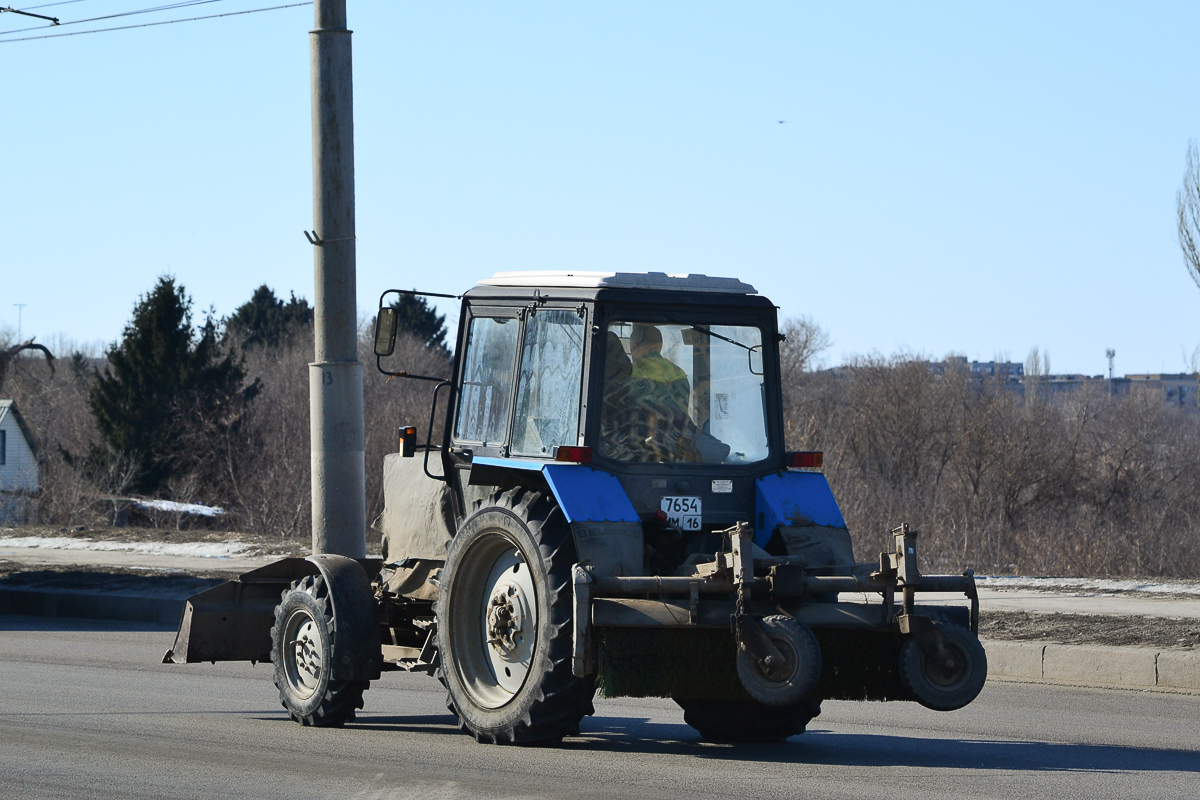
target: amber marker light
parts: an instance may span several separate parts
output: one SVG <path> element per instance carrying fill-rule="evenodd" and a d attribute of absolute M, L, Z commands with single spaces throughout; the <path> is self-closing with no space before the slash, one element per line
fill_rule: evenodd
<path fill-rule="evenodd" d="M 416 433 L 416 426 L 403 426 L 398 428 L 399 447 L 399 451 L 402 457 L 412 457 L 415 455 Z"/>

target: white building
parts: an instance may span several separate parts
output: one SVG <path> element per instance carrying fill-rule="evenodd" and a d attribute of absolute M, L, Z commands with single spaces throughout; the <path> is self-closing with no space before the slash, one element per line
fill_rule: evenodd
<path fill-rule="evenodd" d="M 34 521 L 36 517 L 37 503 L 36 498 L 39 487 L 39 473 L 36 448 L 29 430 L 12 400 L 0 398 L 0 524 L 21 524 Z"/>

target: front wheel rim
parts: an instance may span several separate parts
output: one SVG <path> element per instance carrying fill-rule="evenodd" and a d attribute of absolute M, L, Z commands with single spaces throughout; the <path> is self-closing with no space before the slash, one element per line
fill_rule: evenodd
<path fill-rule="evenodd" d="M 302 699 L 307 699 L 316 692 L 324 668 L 325 649 L 316 621 L 306 608 L 297 608 L 290 613 L 284 625 L 284 636 L 281 646 L 289 692 Z"/>

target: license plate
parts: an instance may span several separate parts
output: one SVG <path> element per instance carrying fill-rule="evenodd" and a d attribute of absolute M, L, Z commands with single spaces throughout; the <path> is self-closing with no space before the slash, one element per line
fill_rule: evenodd
<path fill-rule="evenodd" d="M 667 516 L 668 524 L 674 525 L 685 531 L 701 531 L 701 501 L 699 497 L 679 496 L 668 496 L 662 498 L 660 508 Z"/>

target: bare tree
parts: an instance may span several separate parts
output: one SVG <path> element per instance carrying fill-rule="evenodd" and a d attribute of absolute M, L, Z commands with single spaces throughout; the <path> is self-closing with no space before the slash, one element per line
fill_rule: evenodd
<path fill-rule="evenodd" d="M 781 331 L 785 338 L 780 348 L 781 360 L 781 369 L 784 376 L 784 384 L 788 384 L 790 379 L 811 368 L 816 357 L 831 346 L 830 337 L 813 319 L 807 316 L 786 320 Z"/>
<path fill-rule="evenodd" d="M 785 320 L 781 330 L 784 339 L 780 344 L 781 385 L 783 393 L 786 433 L 789 445 L 820 438 L 810 425 L 815 421 L 813 415 L 802 411 L 797 405 L 800 397 L 805 394 L 802 384 L 813 377 L 810 371 L 816 356 L 831 346 L 829 337 L 810 316 Z"/>
<path fill-rule="evenodd" d="M 1046 390 L 1043 386 L 1043 381 L 1050 376 L 1050 360 L 1049 353 L 1040 353 L 1038 346 L 1033 346 L 1026 359 L 1024 381 L 1026 402 L 1032 404 L 1039 402 Z"/>
<path fill-rule="evenodd" d="M 8 347 L 0 348 L 0 386 L 2 386 L 7 369 L 20 353 L 26 350 L 39 350 L 44 354 L 47 365 L 52 375 L 54 371 L 54 356 L 47 347 L 39 343 L 35 343 L 32 337 L 28 341 Z"/>
<path fill-rule="evenodd" d="M 1189 142 L 1186 158 L 1186 165 L 1182 184 L 1177 193 L 1177 220 L 1178 236 L 1186 266 L 1194 281 L 1200 286 L 1200 156 L 1196 141 Z"/>

